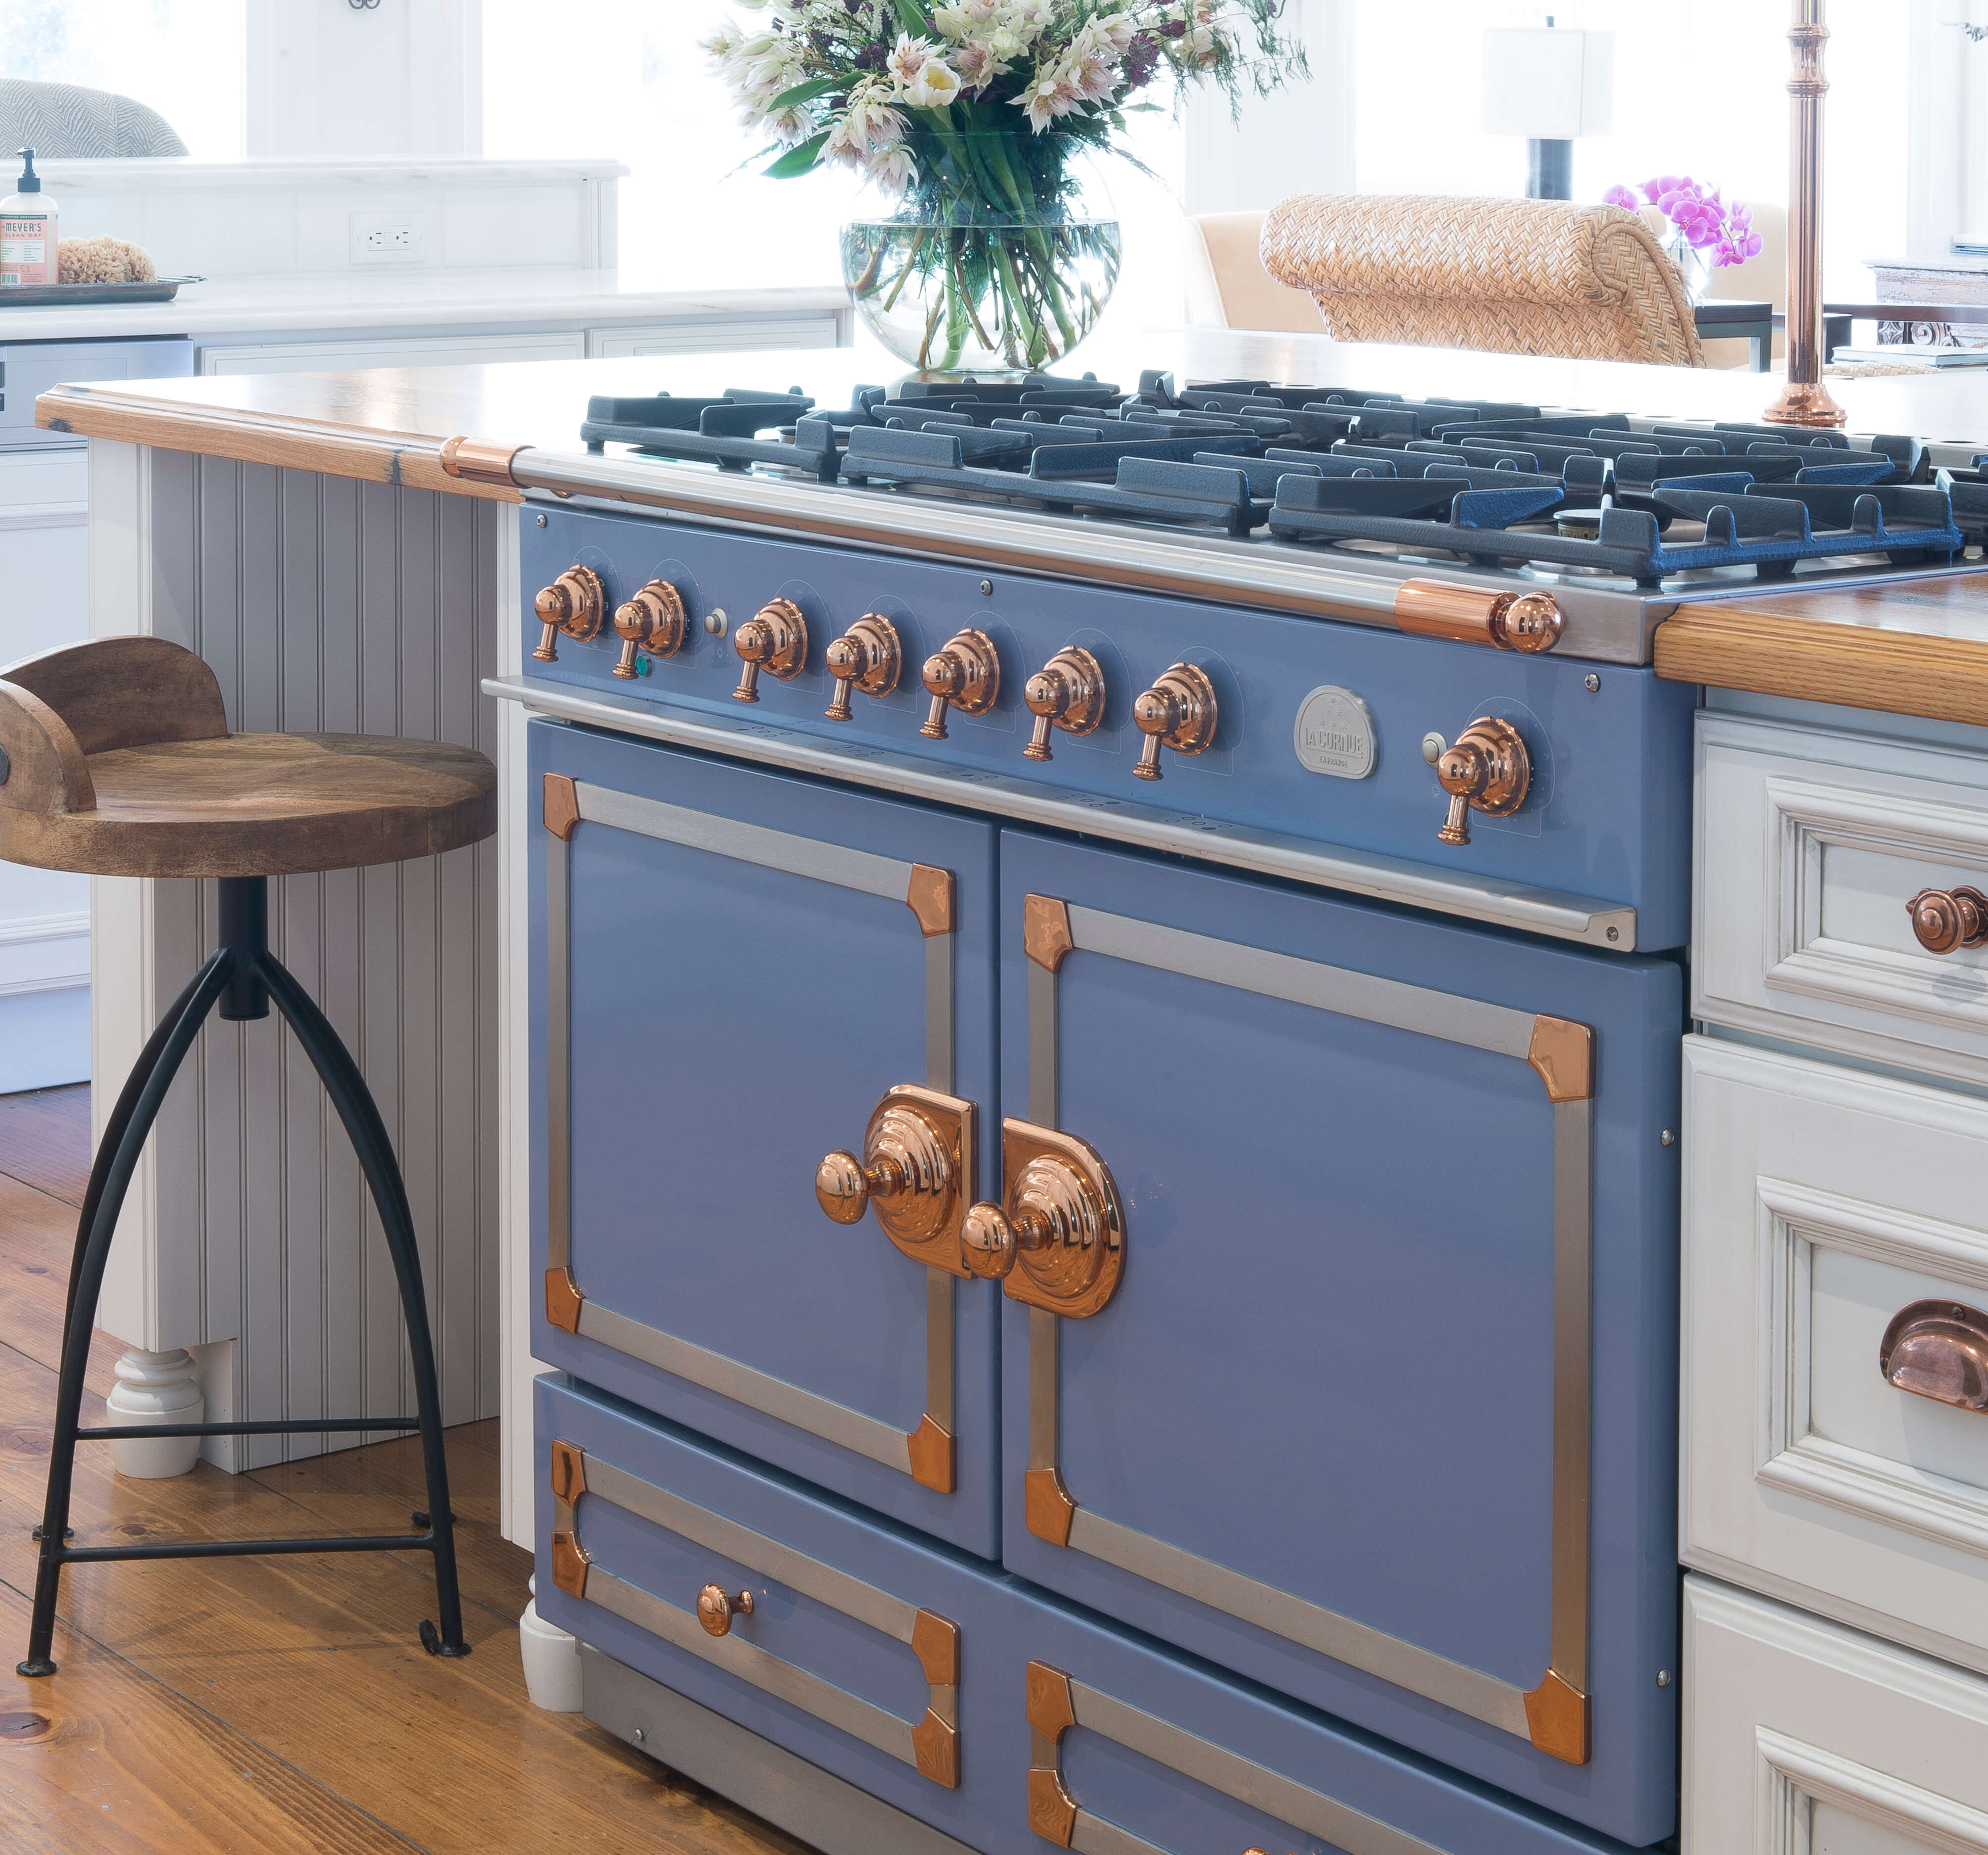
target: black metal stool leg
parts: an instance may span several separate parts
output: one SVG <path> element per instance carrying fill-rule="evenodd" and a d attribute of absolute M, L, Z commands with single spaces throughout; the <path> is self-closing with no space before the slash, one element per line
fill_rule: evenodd
<path fill-rule="evenodd" d="M 428 1518 L 438 1590 L 440 1630 L 424 1622 L 421 1638 L 431 1653 L 457 1657 L 470 1653 L 463 1636 L 442 1431 L 441 1403 L 416 1238 L 401 1174 L 389 1138 L 363 1077 L 333 1026 L 281 962 L 264 950 L 255 961 L 258 975 L 308 1054 L 344 1125 L 374 1198 L 395 1269 L 411 1353 L 428 1498 Z"/>
<path fill-rule="evenodd" d="M 235 952 L 224 947 L 208 961 L 149 1042 L 118 1105 L 113 1122 L 121 1120 L 114 1142 L 107 1130 L 93 1171 L 86 1228 L 71 1279 L 28 1655 L 16 1670 L 24 1678 L 53 1674 L 52 1646 L 61 1568 L 69 1556 L 63 1543 L 66 1529 L 81 1404 L 96 1311 L 113 1235 L 132 1174 L 166 1093 L 208 1012 L 225 988 L 238 962 Z"/>

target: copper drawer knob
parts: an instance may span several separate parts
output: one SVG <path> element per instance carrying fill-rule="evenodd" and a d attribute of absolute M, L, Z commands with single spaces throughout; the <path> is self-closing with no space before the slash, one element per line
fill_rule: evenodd
<path fill-rule="evenodd" d="M 699 1590 L 695 1607 L 698 1622 L 708 1635 L 722 1637 L 729 1633 L 735 1617 L 752 1615 L 755 1604 L 749 1590 L 730 1595 L 716 1583 L 708 1583 Z"/>
<path fill-rule="evenodd" d="M 611 674 L 622 679 L 636 678 L 637 654 L 644 650 L 658 657 L 669 658 L 680 649 L 685 634 L 686 617 L 684 603 L 676 589 L 667 581 L 651 580 L 616 610 L 613 625 L 623 641 L 622 653 Z"/>
<path fill-rule="evenodd" d="M 1509 816 L 1523 803 L 1530 786 L 1530 757 L 1518 731 L 1506 721 L 1487 716 L 1475 719 L 1436 762 L 1437 779 L 1450 797 L 1445 821 L 1439 833 L 1439 840 L 1447 846 L 1469 844 L 1469 813 L 1473 808 L 1493 818 Z"/>
<path fill-rule="evenodd" d="M 1023 750 L 1024 756 L 1042 763 L 1051 761 L 1050 731 L 1053 725 L 1077 738 L 1094 732 L 1102 721 L 1106 700 L 1102 667 L 1091 652 L 1074 646 L 1058 651 L 1023 687 L 1024 703 L 1036 718 L 1032 738 Z"/>
<path fill-rule="evenodd" d="M 1133 720 L 1146 738 L 1134 774 L 1142 780 L 1158 781 L 1163 777 L 1159 759 L 1162 748 L 1171 748 L 1178 754 L 1191 757 L 1202 753 L 1212 743 L 1219 718 L 1215 688 L 1204 671 L 1186 663 L 1175 663 L 1134 700 Z"/>
<path fill-rule="evenodd" d="M 1988 1313 L 1949 1301 L 1927 1299 L 1910 1303 L 1892 1317 L 1880 1343 L 1879 1368 L 1886 1381 L 1898 1390 L 1966 1411 L 1988 1413 Z"/>
<path fill-rule="evenodd" d="M 806 663 L 807 634 L 804 615 L 793 601 L 777 598 L 766 604 L 753 618 L 739 627 L 734 637 L 735 649 L 743 665 L 740 681 L 733 692 L 735 700 L 751 704 L 759 701 L 756 684 L 761 671 L 781 681 L 789 681 L 799 674 Z"/>
<path fill-rule="evenodd" d="M 589 641 L 600 632 L 606 613 L 605 592 L 599 576 L 589 568 L 576 564 L 538 593 L 534 602 L 534 613 L 544 627 L 541 640 L 532 654 L 535 661 L 549 663 L 557 661 L 556 637 L 562 632 L 577 641 Z"/>
<path fill-rule="evenodd" d="M 901 650 L 897 631 L 888 619 L 880 614 L 868 613 L 858 619 L 845 634 L 828 646 L 823 661 L 835 681 L 831 702 L 825 712 L 827 718 L 846 721 L 852 718 L 850 697 L 854 689 L 877 698 L 889 695 L 898 685 L 901 665 Z"/>
<path fill-rule="evenodd" d="M 921 681 L 932 699 L 928 718 L 919 730 L 921 735 L 933 741 L 947 739 L 947 709 L 950 707 L 975 717 L 990 711 L 999 697 L 1001 667 L 992 641 L 982 632 L 969 628 L 958 633 L 923 664 Z"/>
<path fill-rule="evenodd" d="M 1937 955 L 1962 948 L 1975 948 L 1988 943 L 1988 897 L 1972 887 L 1961 886 L 1949 891 L 1930 888 L 1921 890 L 1906 904 L 1915 938 L 1924 949 Z"/>

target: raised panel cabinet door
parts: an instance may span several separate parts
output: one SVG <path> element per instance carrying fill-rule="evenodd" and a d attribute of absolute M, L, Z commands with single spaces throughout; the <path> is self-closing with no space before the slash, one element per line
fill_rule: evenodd
<path fill-rule="evenodd" d="M 1527 1798 L 1636 1843 L 1668 1833 L 1673 1816 L 1675 1233 L 1679 970 L 1663 959 L 1596 956 L 1009 832 L 1002 849 L 1002 1060 L 1007 1211 L 1016 1247 L 1003 1326 L 1004 1560 L 1013 1570 Z M 1115 1184 L 1117 1226 L 1090 1247 L 1043 1222 L 1053 1188 L 1036 1154 L 1072 1139 L 1088 1144 Z"/>
<path fill-rule="evenodd" d="M 1702 1020 L 1983 1084 L 1988 1078 L 1988 926 L 1965 912 L 1968 898 L 1988 891 L 1988 753 L 1958 746 L 1913 744 L 1708 710 L 1697 719 L 1692 1014 Z M 1935 900 L 1933 944 L 1922 943 L 1910 904 L 1923 894 Z"/>
<path fill-rule="evenodd" d="M 1685 1748 L 1680 1850 L 1686 1855 L 1988 1855 L 1988 1685 L 1980 1677 L 1700 1575 L 1684 1580 Z"/>
<path fill-rule="evenodd" d="M 1980 1098 L 1701 1036 L 1687 1041 L 1681 1556 L 1688 1563 L 1988 1673 L 1988 1107 Z"/>
<path fill-rule="evenodd" d="M 805 780 L 535 720 L 529 765 L 541 819 L 532 832 L 534 1281 L 544 1285 L 532 1326 L 535 1355 L 663 1414 L 983 1556 L 996 1556 L 996 1289 L 963 1277 L 955 1229 L 987 1178 L 976 1138 L 993 1097 L 992 831 L 915 805 L 835 792 Z M 845 1222 L 832 1220 L 816 1191 L 824 1155 L 850 1153 L 867 1183 L 837 1174 Z"/>

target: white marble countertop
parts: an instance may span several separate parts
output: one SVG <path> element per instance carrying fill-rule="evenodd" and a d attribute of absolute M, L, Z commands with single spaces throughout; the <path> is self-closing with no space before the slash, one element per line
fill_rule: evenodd
<path fill-rule="evenodd" d="M 0 301 L 0 343 L 117 338 L 161 335 L 231 336 L 297 330 L 600 324 L 690 317 L 816 313 L 847 308 L 847 292 L 836 284 L 732 290 L 688 289 L 653 275 L 621 270 L 543 267 L 473 270 L 412 267 L 221 278 L 183 286 L 172 302 L 8 309 Z"/>

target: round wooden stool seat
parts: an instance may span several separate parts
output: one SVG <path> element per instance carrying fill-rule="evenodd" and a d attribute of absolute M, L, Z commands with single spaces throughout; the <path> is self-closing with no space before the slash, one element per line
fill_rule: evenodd
<path fill-rule="evenodd" d="M 350 734 L 227 733 L 218 684 L 204 661 L 164 639 L 105 639 L 42 654 L 0 671 L 0 749 L 8 758 L 0 782 L 0 860 L 79 873 L 180 877 L 281 876 L 391 862 L 448 851 L 489 836 L 496 826 L 495 769 L 485 755 L 454 745 Z"/>

